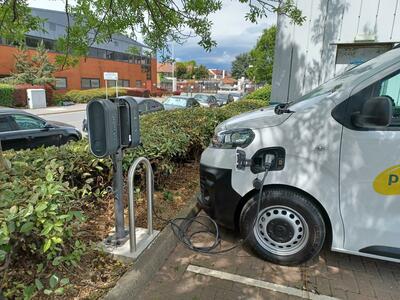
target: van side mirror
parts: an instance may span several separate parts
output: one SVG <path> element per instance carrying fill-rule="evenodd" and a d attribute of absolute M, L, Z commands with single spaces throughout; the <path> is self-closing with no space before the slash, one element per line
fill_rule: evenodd
<path fill-rule="evenodd" d="M 390 124 L 392 117 L 392 102 L 390 98 L 386 96 L 381 96 L 377 97 L 373 97 L 364 102 L 360 112 L 357 112 L 352 115 L 352 122 L 356 127 L 363 128 L 367 128 L 386 127 Z"/>

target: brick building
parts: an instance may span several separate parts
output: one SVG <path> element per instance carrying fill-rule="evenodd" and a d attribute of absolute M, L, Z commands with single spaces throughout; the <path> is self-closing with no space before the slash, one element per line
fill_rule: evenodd
<path fill-rule="evenodd" d="M 81 58 L 79 64 L 72 68 L 61 71 L 55 73 L 56 80 L 55 85 L 56 89 L 60 92 L 76 89 L 84 89 L 104 87 L 103 72 L 117 72 L 119 75 L 119 86 L 128 87 L 138 87 L 150 89 L 156 88 L 157 78 L 157 61 L 155 57 L 146 55 L 151 49 L 140 43 L 123 35 L 113 35 L 112 40 L 106 43 L 98 44 L 94 44 L 89 50 L 87 57 Z M 54 59 L 57 54 L 55 50 L 55 41 L 61 36 L 65 34 L 67 26 L 67 18 L 64 12 L 32 8 L 32 14 L 45 20 L 44 26 L 45 32 L 37 31 L 31 31 L 26 36 L 26 46 L 34 50 L 42 39 L 49 52 L 50 59 Z M 19 50 L 12 46 L 4 39 L 0 38 L 0 77 L 7 77 L 13 70 L 15 62 L 14 56 Z M 134 47 L 139 50 L 137 55 L 128 54 L 128 48 Z"/>

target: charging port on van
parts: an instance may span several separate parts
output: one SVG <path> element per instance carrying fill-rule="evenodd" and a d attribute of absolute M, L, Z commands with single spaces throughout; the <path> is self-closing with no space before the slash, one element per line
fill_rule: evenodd
<path fill-rule="evenodd" d="M 269 154 L 274 156 L 275 157 L 269 170 L 272 171 L 279 171 L 283 169 L 285 164 L 285 149 L 281 147 L 269 147 L 271 148 L 266 148 L 258 150 L 254 155 L 252 158 L 251 171 L 256 174 L 260 173 L 265 171 L 265 157 Z"/>

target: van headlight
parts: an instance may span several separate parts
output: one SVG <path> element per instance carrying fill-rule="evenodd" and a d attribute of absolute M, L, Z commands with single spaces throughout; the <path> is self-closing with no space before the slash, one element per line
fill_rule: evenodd
<path fill-rule="evenodd" d="M 229 149 L 233 149 L 237 147 L 245 148 L 253 141 L 255 136 L 254 132 L 250 129 L 237 129 L 231 130 L 221 131 L 215 134 L 212 140 L 211 147 L 218 148 Z"/>

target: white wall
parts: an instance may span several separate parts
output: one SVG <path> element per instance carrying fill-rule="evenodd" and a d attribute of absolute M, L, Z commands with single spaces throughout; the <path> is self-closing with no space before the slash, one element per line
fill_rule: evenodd
<path fill-rule="evenodd" d="M 336 65 L 337 44 L 345 44 L 366 43 L 366 39 L 375 39 L 367 43 L 394 43 L 400 42 L 400 0 L 298 0 L 297 4 L 307 18 L 303 25 L 299 26 L 292 24 L 286 16 L 278 16 L 278 27 L 272 85 L 272 100 L 283 102 L 294 100 L 301 95 L 345 70 L 347 65 L 340 64 Z M 357 55 L 365 52 L 367 58 L 372 52 L 368 51 L 358 51 Z"/>

